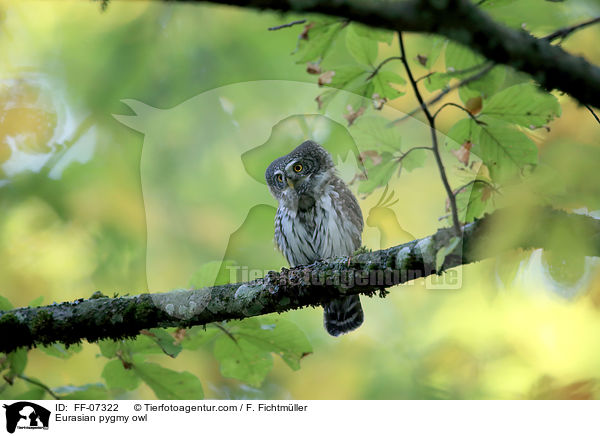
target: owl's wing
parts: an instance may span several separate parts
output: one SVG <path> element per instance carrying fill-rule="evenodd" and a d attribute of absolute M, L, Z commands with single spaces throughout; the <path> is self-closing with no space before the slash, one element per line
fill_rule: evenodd
<path fill-rule="evenodd" d="M 343 218 L 349 220 L 351 225 L 350 228 L 356 229 L 350 232 L 354 250 L 361 248 L 363 226 L 364 225 L 362 212 L 355 196 L 342 180 L 338 178 L 336 178 L 333 184 L 335 189 L 339 196 L 337 200 L 337 206 L 341 212 Z"/>

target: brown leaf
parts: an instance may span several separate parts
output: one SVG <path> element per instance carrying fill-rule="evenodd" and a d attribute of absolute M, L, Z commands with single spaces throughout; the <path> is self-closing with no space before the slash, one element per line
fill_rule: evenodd
<path fill-rule="evenodd" d="M 426 66 L 427 60 L 428 60 L 427 56 L 422 55 L 418 54 L 416 58 L 416 59 L 422 66 Z"/>
<path fill-rule="evenodd" d="M 379 165 L 382 161 L 382 156 L 375 150 L 368 150 L 361 152 L 359 155 L 359 159 L 363 164 L 369 158 L 372 162 L 374 166 Z"/>
<path fill-rule="evenodd" d="M 457 150 L 453 150 L 451 151 L 463 165 L 467 166 L 469 161 L 470 156 L 470 152 L 472 145 L 471 141 L 467 141 Z"/>
<path fill-rule="evenodd" d="M 187 331 L 185 328 L 178 328 L 174 333 L 175 342 L 176 344 L 180 344 L 184 339 L 186 335 Z"/>
<path fill-rule="evenodd" d="M 483 188 L 481 198 L 482 202 L 486 202 L 491 196 L 493 192 L 493 189 L 489 186 L 487 185 Z"/>
<path fill-rule="evenodd" d="M 383 97 L 380 97 L 378 93 L 374 93 L 372 96 L 373 105 L 375 110 L 381 110 L 387 101 L 387 98 Z"/>
<path fill-rule="evenodd" d="M 318 79 L 318 86 L 322 86 L 326 84 L 331 84 L 332 80 L 332 78 L 336 75 L 335 71 L 331 70 L 321 74 Z"/>
<path fill-rule="evenodd" d="M 309 31 L 315 26 L 315 22 L 311 22 L 306 25 L 305 26 L 302 32 L 300 34 L 298 39 L 307 40 L 309 39 Z"/>
<path fill-rule="evenodd" d="M 365 109 L 362 105 L 358 110 L 354 111 L 353 106 L 349 105 L 348 104 L 347 109 L 349 113 L 348 114 L 344 114 L 343 116 L 348 122 L 348 126 L 351 126 L 356 120 L 359 117 L 364 113 Z"/>
<path fill-rule="evenodd" d="M 318 105 L 318 109 L 321 110 L 324 102 L 322 100 L 323 94 L 319 94 L 315 99 Z"/>
<path fill-rule="evenodd" d="M 318 62 L 308 62 L 307 65 L 306 70 L 308 74 L 321 74 L 321 68 Z"/>
<path fill-rule="evenodd" d="M 562 385 L 554 378 L 547 376 L 543 376 L 535 383 L 528 394 L 528 398 L 533 399 L 558 400 L 589 400 L 598 398 L 598 380 L 591 378 L 578 380 L 571 383 Z"/>
<path fill-rule="evenodd" d="M 466 108 L 472 115 L 476 115 L 481 111 L 482 107 L 482 100 L 481 96 L 480 96 L 469 99 L 466 103 Z"/>

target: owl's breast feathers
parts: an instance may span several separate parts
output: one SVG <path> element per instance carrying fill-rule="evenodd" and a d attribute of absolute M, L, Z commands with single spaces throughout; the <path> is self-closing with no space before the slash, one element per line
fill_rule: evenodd
<path fill-rule="evenodd" d="M 334 175 L 318 194 L 313 194 L 300 198 L 295 209 L 290 208 L 285 202 L 280 202 L 275 220 L 275 241 L 291 266 L 303 264 L 308 264 L 320 259 L 342 256 L 348 256 L 361 246 L 361 235 L 363 227 L 363 217 L 357 200 L 341 179 Z"/>

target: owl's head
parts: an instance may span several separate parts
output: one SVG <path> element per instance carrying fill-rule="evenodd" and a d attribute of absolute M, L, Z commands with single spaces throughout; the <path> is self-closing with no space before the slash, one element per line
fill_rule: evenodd
<path fill-rule="evenodd" d="M 335 167 L 330 154 L 316 142 L 308 140 L 304 142 L 288 154 L 273 161 L 267 169 L 265 175 L 266 181 L 273 196 L 280 201 L 284 201 L 290 208 L 298 204 L 298 199 L 302 196 L 316 198 L 322 194 L 327 184 L 334 175 Z"/>

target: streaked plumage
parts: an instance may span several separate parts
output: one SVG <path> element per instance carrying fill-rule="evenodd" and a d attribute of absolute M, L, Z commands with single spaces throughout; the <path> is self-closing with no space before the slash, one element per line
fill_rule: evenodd
<path fill-rule="evenodd" d="M 273 161 L 267 169 L 265 177 L 272 195 L 278 200 L 279 204 L 275 220 L 275 241 L 291 266 L 311 263 L 320 259 L 350 255 L 360 247 L 363 222 L 361 210 L 355 197 L 345 184 L 335 173 L 335 166 L 329 153 L 314 141 L 306 141 L 290 153 Z M 324 309 L 324 324 L 327 331 L 334 336 L 353 330 L 363 323 L 363 313 L 358 296 L 350 296 L 330 302 Z"/>

